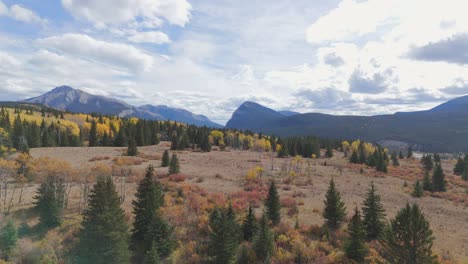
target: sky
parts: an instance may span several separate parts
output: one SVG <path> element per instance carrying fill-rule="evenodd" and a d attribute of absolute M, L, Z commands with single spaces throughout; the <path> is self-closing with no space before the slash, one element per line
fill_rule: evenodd
<path fill-rule="evenodd" d="M 340 114 L 370 115 L 427 109 L 450 99 L 468 94 L 468 2 L 464 0 L 429 1 L 425 0 L 274 0 L 47 0 L 0 0 L 0 100 L 16 100 L 37 96 L 58 86 L 67 85 L 95 94 L 113 97 L 134 105 L 151 104 L 184 108 L 198 114 L 204 114 L 214 121 L 223 124 L 229 119 L 233 111 L 247 99 L 278 110 Z"/>

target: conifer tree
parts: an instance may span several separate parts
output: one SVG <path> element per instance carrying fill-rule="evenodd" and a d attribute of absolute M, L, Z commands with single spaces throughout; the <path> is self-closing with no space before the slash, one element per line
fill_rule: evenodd
<path fill-rule="evenodd" d="M 401 150 L 399 152 L 399 159 L 404 159 L 404 156 Z"/>
<path fill-rule="evenodd" d="M 363 203 L 363 223 L 366 233 L 366 237 L 368 240 L 372 240 L 376 239 L 380 236 L 381 232 L 384 227 L 385 213 L 383 207 L 381 203 L 381 197 L 376 192 L 375 186 L 372 181 L 369 188 Z"/>
<path fill-rule="evenodd" d="M 257 256 L 257 260 L 261 263 L 269 263 L 273 252 L 273 236 L 268 225 L 268 221 L 265 212 L 260 221 L 258 230 L 257 234 L 254 238 L 253 243 L 253 248 Z"/>
<path fill-rule="evenodd" d="M 406 263 L 410 264 L 425 263 L 423 264 L 437 263 L 435 259 L 432 255 L 432 247 L 434 239 L 428 222 L 416 204 L 411 205 L 407 204 L 405 208 L 401 209 L 396 216 L 384 230 L 382 235 L 381 242 L 383 249 L 383 256 L 391 263 Z"/>
<path fill-rule="evenodd" d="M 150 164 L 146 170 L 145 177 L 140 182 L 135 195 L 136 199 L 132 202 L 133 206 L 133 212 L 135 217 L 131 237 L 131 249 L 134 251 L 135 259 L 140 260 L 145 252 L 152 249 L 150 247 L 155 239 L 148 236 L 150 228 L 158 222 L 162 222 L 161 227 L 164 231 L 169 230 L 169 226 L 161 219 L 156 218 L 161 216 L 155 214 L 163 203 L 163 193 L 161 185 L 156 181 L 154 179 L 154 167 Z M 162 248 L 157 248 L 159 256 L 159 254 L 166 256 L 168 250 L 161 250 Z M 170 245 L 172 243 L 169 239 L 168 241 L 158 241 L 157 247 L 165 243 Z"/>
<path fill-rule="evenodd" d="M 233 217 L 228 215 L 226 209 L 216 207 L 210 214 L 209 222 L 210 230 L 208 248 L 209 262 L 212 263 L 218 264 L 233 263 L 235 255 L 238 244 L 238 231 L 234 228 Z"/>
<path fill-rule="evenodd" d="M 96 121 L 93 119 L 91 123 L 91 126 L 89 134 L 89 147 L 99 146 L 98 145 L 98 140 L 97 125 Z"/>
<path fill-rule="evenodd" d="M 358 155 L 356 151 L 353 151 L 351 156 L 350 158 L 350 162 L 355 164 L 359 163 L 359 160 Z"/>
<path fill-rule="evenodd" d="M 150 250 L 146 252 L 143 262 L 143 264 L 157 264 L 161 263 L 157 249 L 157 248 L 154 243 L 153 244 Z"/>
<path fill-rule="evenodd" d="M 177 150 L 179 147 L 179 139 L 176 133 L 175 132 L 172 136 L 171 141 L 171 145 L 170 149 L 173 150 Z"/>
<path fill-rule="evenodd" d="M 463 172 L 462 177 L 462 178 L 464 181 L 468 181 L 468 167 L 466 164 Z"/>
<path fill-rule="evenodd" d="M 270 185 L 267 197 L 265 201 L 266 215 L 268 220 L 270 220 L 273 225 L 278 225 L 280 222 L 281 218 L 280 211 L 281 207 L 279 195 L 274 180 L 272 180 L 270 184 Z"/>
<path fill-rule="evenodd" d="M 132 136 L 128 142 L 127 153 L 128 156 L 136 156 L 138 154 L 137 145 L 135 140 Z"/>
<path fill-rule="evenodd" d="M 327 145 L 326 150 L 326 154 L 325 154 L 327 158 L 329 158 L 333 157 L 333 151 L 330 145 Z"/>
<path fill-rule="evenodd" d="M 323 216 L 327 225 L 330 229 L 334 230 L 338 229 L 341 223 L 344 219 L 346 209 L 343 202 L 341 201 L 341 197 L 339 192 L 335 188 L 335 184 L 332 178 L 330 181 L 329 187 L 326 194 L 326 199 L 324 202 L 325 207 L 324 209 Z"/>
<path fill-rule="evenodd" d="M 460 157 L 462 156 L 459 156 L 457 160 L 457 162 L 453 170 L 454 174 L 459 175 L 461 175 L 462 174 L 464 170 L 466 165 L 465 161 Z"/>
<path fill-rule="evenodd" d="M 99 177 L 89 197 L 89 207 L 85 210 L 82 228 L 79 233 L 79 242 L 77 246 L 76 263 L 85 264 L 89 263 L 100 264 L 114 263 L 115 264 L 125 264 L 129 263 L 130 255 L 127 244 L 129 236 L 128 227 L 125 221 L 125 214 L 120 205 L 120 199 L 115 189 L 115 186 L 111 177 Z"/>
<path fill-rule="evenodd" d="M 0 231 L 0 250 L 2 255 L 4 259 L 8 261 L 16 245 L 18 237 L 16 227 L 13 221 L 10 219 L 7 223 Z"/>
<path fill-rule="evenodd" d="M 173 154 L 170 161 L 169 170 L 169 174 L 176 174 L 180 172 L 180 167 L 178 158 L 176 154 Z"/>
<path fill-rule="evenodd" d="M 393 166 L 397 166 L 401 165 L 399 163 L 399 161 L 397 157 L 396 152 L 393 152 L 391 156 L 392 164 Z"/>
<path fill-rule="evenodd" d="M 445 176 L 440 163 L 437 163 L 435 167 L 432 179 L 432 187 L 433 191 L 438 192 L 444 192 L 446 189 L 446 183 Z"/>
<path fill-rule="evenodd" d="M 411 145 L 409 148 L 408 146 L 407 155 L 407 159 L 411 158 L 413 155 L 413 151 Z"/>
<path fill-rule="evenodd" d="M 364 259 L 368 252 L 368 248 L 366 244 L 365 239 L 366 234 L 364 228 L 358 208 L 356 206 L 355 212 L 348 226 L 348 234 L 349 236 L 344 245 L 344 250 L 347 257 L 360 263 L 364 261 Z"/>
<path fill-rule="evenodd" d="M 167 150 L 165 150 L 163 154 L 161 163 L 161 167 L 168 167 L 170 162 L 169 151 Z"/>
<path fill-rule="evenodd" d="M 419 180 L 417 180 L 414 186 L 414 189 L 412 195 L 415 197 L 419 198 L 423 196 L 423 188 Z"/>
<path fill-rule="evenodd" d="M 429 174 L 428 170 L 427 172 L 426 170 L 424 175 L 423 182 L 423 190 L 428 191 L 432 191 L 432 184 Z"/>
<path fill-rule="evenodd" d="M 39 214 L 40 225 L 45 228 L 52 228 L 60 225 L 63 221 L 63 212 L 65 201 L 65 188 L 63 179 L 55 175 L 51 175 L 46 178 L 45 182 L 41 184 L 34 199 L 35 199 L 35 207 Z"/>
<path fill-rule="evenodd" d="M 203 136 L 202 143 L 201 141 L 201 145 L 200 147 L 203 152 L 210 152 L 211 150 L 211 145 L 209 141 L 208 136 Z"/>
<path fill-rule="evenodd" d="M 252 205 L 249 205 L 248 212 L 244 220 L 242 225 L 243 239 L 247 241 L 252 241 L 252 240 L 255 235 L 257 231 L 257 226 L 254 209 L 253 209 Z"/>

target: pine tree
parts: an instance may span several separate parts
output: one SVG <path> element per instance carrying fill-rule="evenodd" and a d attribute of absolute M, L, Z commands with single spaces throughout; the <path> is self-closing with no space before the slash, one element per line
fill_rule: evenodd
<path fill-rule="evenodd" d="M 13 221 L 10 219 L 7 223 L 0 231 L 0 247 L 1 253 L 4 259 L 8 261 L 13 251 L 16 246 L 17 240 L 18 239 L 17 230 Z"/>
<path fill-rule="evenodd" d="M 412 194 L 413 196 L 418 198 L 422 197 L 424 193 L 423 194 L 423 189 L 421 184 L 419 180 L 417 180 L 414 186 L 414 189 Z"/>
<path fill-rule="evenodd" d="M 170 161 L 169 172 L 169 174 L 176 174 L 180 172 L 180 167 L 178 158 L 176 154 L 173 154 Z"/>
<path fill-rule="evenodd" d="M 135 140 L 132 136 L 128 142 L 127 155 L 130 156 L 136 156 L 138 153 L 137 145 Z"/>
<path fill-rule="evenodd" d="M 171 145 L 170 149 L 173 150 L 177 150 L 179 147 L 179 139 L 176 133 L 174 133 L 171 139 Z"/>
<path fill-rule="evenodd" d="M 63 212 L 65 200 L 65 188 L 63 179 L 60 176 L 52 175 L 47 177 L 45 182 L 41 184 L 34 199 L 35 199 L 35 207 L 39 214 L 40 225 L 45 228 L 52 228 L 60 225 L 63 221 Z"/>
<path fill-rule="evenodd" d="M 203 152 L 210 152 L 211 150 L 211 145 L 209 141 L 208 136 L 203 136 L 203 137 L 200 147 Z"/>
<path fill-rule="evenodd" d="M 208 246 L 208 252 L 210 263 L 220 264 L 231 263 L 233 262 L 238 244 L 238 234 L 233 221 L 233 217 L 228 215 L 227 210 L 220 208 L 216 207 L 210 214 L 209 222 L 210 230 Z"/>
<path fill-rule="evenodd" d="M 404 159 L 404 156 L 401 150 L 399 152 L 399 159 Z"/>
<path fill-rule="evenodd" d="M 427 172 L 426 170 L 424 175 L 423 182 L 423 190 L 428 191 L 432 191 L 432 185 L 431 180 L 429 174 L 428 170 Z"/>
<path fill-rule="evenodd" d="M 147 251 L 151 249 L 150 247 L 154 239 L 146 237 L 154 219 L 154 213 L 163 205 L 163 193 L 161 185 L 154 180 L 154 167 L 150 164 L 146 170 L 145 177 L 140 182 L 135 195 L 136 199 L 132 202 L 133 206 L 134 221 L 131 238 L 131 248 L 134 252 L 135 258 L 141 260 L 142 255 Z M 162 253 L 159 249 L 158 254 Z"/>
<path fill-rule="evenodd" d="M 454 174 L 459 175 L 461 175 L 462 174 L 464 170 L 466 165 L 464 160 L 463 160 L 460 155 L 457 160 L 457 162 L 453 170 Z"/>
<path fill-rule="evenodd" d="M 437 263 L 435 259 L 432 255 L 432 247 L 434 239 L 428 222 L 416 204 L 411 205 L 407 204 L 405 208 L 401 209 L 396 216 L 384 230 L 382 236 L 381 243 L 383 247 L 383 256 L 391 263 L 405 263 L 410 264 L 425 263 L 423 264 Z"/>
<path fill-rule="evenodd" d="M 278 225 L 280 222 L 281 218 L 280 211 L 281 207 L 279 195 L 274 180 L 272 180 L 270 184 L 270 185 L 267 197 L 265 201 L 265 202 L 266 213 L 267 219 L 271 221 L 273 225 Z"/>
<path fill-rule="evenodd" d="M 150 250 L 146 252 L 143 262 L 143 264 L 157 264 L 161 263 L 158 251 L 157 252 L 157 248 L 154 243 L 153 244 Z"/>
<path fill-rule="evenodd" d="M 365 257 L 368 252 L 368 248 L 366 244 L 365 239 L 366 234 L 364 228 L 358 208 L 355 208 L 355 213 L 352 218 L 348 226 L 348 232 L 349 238 L 345 241 L 344 248 L 345 253 L 348 258 L 356 261 L 359 263 L 363 262 Z"/>
<path fill-rule="evenodd" d="M 437 163 L 435 167 L 432 179 L 432 185 L 433 191 L 438 192 L 444 192 L 446 189 L 446 183 L 445 176 L 442 169 L 441 164 Z"/>
<path fill-rule="evenodd" d="M 161 167 L 168 167 L 170 162 L 169 151 L 167 150 L 165 150 L 163 154 L 161 163 Z"/>
<path fill-rule="evenodd" d="M 90 131 L 89 134 L 89 147 L 99 146 L 98 145 L 98 137 L 97 128 L 97 124 L 95 120 L 92 120 L 91 125 Z"/>
<path fill-rule="evenodd" d="M 89 207 L 85 210 L 82 228 L 79 233 L 79 242 L 77 246 L 76 263 L 84 263 L 105 264 L 109 263 L 120 264 L 129 263 L 130 254 L 127 243 L 129 238 L 128 227 L 125 221 L 125 214 L 120 205 L 120 199 L 115 189 L 115 186 L 111 177 L 99 177 L 89 197 Z"/>
<path fill-rule="evenodd" d="M 323 216 L 327 225 L 330 229 L 334 230 L 338 229 L 341 223 L 344 219 L 346 209 L 343 202 L 341 201 L 341 197 L 339 192 L 335 188 L 335 184 L 332 178 L 330 181 L 329 187 L 326 194 L 326 199 L 324 202 L 325 207 L 324 209 Z"/>
<path fill-rule="evenodd" d="M 151 250 L 151 245 L 155 245 L 158 253 L 161 258 L 165 258 L 169 256 L 174 249 L 176 245 L 176 241 L 173 235 L 173 229 L 165 219 L 164 219 L 159 210 L 153 212 L 147 231 L 147 232 L 144 236 L 144 248 L 148 248 L 148 250 Z"/>
<path fill-rule="evenodd" d="M 385 212 L 381 203 L 381 197 L 377 194 L 373 181 L 369 188 L 363 203 L 363 223 L 366 233 L 366 239 L 371 240 L 377 239 L 380 235 L 384 226 Z"/>
<path fill-rule="evenodd" d="M 468 165 L 465 165 L 464 172 L 463 170 L 462 178 L 464 181 L 468 181 Z"/>
<path fill-rule="evenodd" d="M 350 158 L 350 162 L 355 164 L 359 163 L 359 160 L 358 155 L 356 151 L 353 151 L 351 156 Z"/>
<path fill-rule="evenodd" d="M 266 214 L 263 214 L 262 218 L 261 218 L 257 234 L 254 238 L 253 243 L 253 248 L 256 254 L 258 260 L 262 263 L 270 263 L 271 256 L 273 252 L 273 236 L 268 225 L 267 220 Z"/>
<path fill-rule="evenodd" d="M 329 158 L 333 157 L 333 151 L 330 145 L 327 145 L 326 149 L 326 153 L 325 154 L 327 158 Z"/>
<path fill-rule="evenodd" d="M 397 166 L 401 165 L 399 163 L 399 161 L 397 157 L 396 152 L 393 152 L 391 156 L 392 164 L 393 166 Z"/>
<path fill-rule="evenodd" d="M 243 239 L 247 241 L 252 241 L 252 240 L 255 235 L 257 231 L 257 226 L 254 209 L 253 209 L 252 205 L 249 205 L 248 212 L 244 220 L 242 225 Z"/>
<path fill-rule="evenodd" d="M 407 158 L 410 159 L 413 155 L 413 151 L 411 145 L 409 148 L 408 146 L 407 154 Z"/>

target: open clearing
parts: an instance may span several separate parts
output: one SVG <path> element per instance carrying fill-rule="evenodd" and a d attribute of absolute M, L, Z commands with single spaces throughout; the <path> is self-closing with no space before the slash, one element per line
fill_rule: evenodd
<path fill-rule="evenodd" d="M 397 177 L 392 168 L 386 176 L 379 175 L 371 169 L 364 169 L 364 173 L 360 173 L 360 167 L 351 166 L 341 153 L 336 152 L 332 159 L 303 159 L 303 164 L 311 164 L 308 172 L 309 176 L 296 177 L 291 183 L 286 184 L 284 180 L 285 176 L 279 176 L 281 169 L 290 160 L 286 159 L 271 159 L 269 154 L 246 151 L 233 150 L 229 151 L 213 151 L 209 153 L 203 153 L 187 151 L 177 151 L 181 167 L 181 172 L 187 176 L 187 180 L 183 184 L 195 184 L 211 192 L 221 192 L 227 194 L 243 190 L 245 176 L 250 169 L 257 166 L 261 166 L 265 168 L 264 178 L 273 177 L 277 178 L 281 197 L 295 196 L 299 206 L 299 222 L 303 224 L 323 224 L 323 219 L 321 214 L 325 192 L 331 177 L 333 177 L 347 207 L 348 216 L 350 216 L 355 206 L 360 206 L 371 180 L 375 183 L 387 213 L 387 218 L 392 218 L 401 207 L 407 202 L 418 202 L 430 223 L 436 237 L 434 245 L 436 254 L 444 255 L 449 254 L 461 263 L 468 263 L 468 209 L 466 205 L 468 194 L 465 186 L 454 186 L 448 189 L 462 195 L 461 203 L 442 198 L 438 198 L 427 195 L 423 198 L 415 199 L 410 194 L 412 190 L 412 181 L 408 181 L 409 187 L 403 187 L 404 181 L 401 176 Z M 122 155 L 126 149 L 111 147 L 97 147 L 93 148 L 83 147 L 63 147 L 61 148 L 40 148 L 31 150 L 32 158 L 49 157 L 64 160 L 79 169 L 89 168 L 98 163 L 112 164 L 112 159 Z M 130 166 L 134 173 L 141 175 L 146 167 L 150 164 L 154 165 L 158 174 L 162 175 L 167 173 L 167 168 L 159 168 L 160 161 L 138 158 L 142 164 Z M 139 147 L 139 152 L 149 155 L 162 154 L 163 150 L 169 148 L 169 142 L 163 142 L 157 146 Z M 130 182 L 127 192 L 127 197 L 124 207 L 126 211 L 131 211 L 131 203 L 136 184 Z M 418 160 L 414 161 L 403 160 L 401 169 L 413 169 L 414 174 L 418 174 Z M 32 206 L 32 199 L 36 186 L 31 185 L 26 192 L 27 197 L 25 206 Z M 447 175 L 453 167 L 453 161 L 442 161 Z M 88 161 L 94 157 L 107 157 L 100 161 Z M 78 197 L 78 190 L 72 195 L 72 199 Z M 291 217 L 288 221 L 294 221 Z M 323 164 L 326 160 L 327 166 Z"/>

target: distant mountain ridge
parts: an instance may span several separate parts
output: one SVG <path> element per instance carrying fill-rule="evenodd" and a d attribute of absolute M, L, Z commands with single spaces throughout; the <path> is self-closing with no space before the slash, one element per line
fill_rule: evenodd
<path fill-rule="evenodd" d="M 426 111 L 408 112 L 398 112 L 394 114 L 371 116 L 339 116 L 316 113 L 309 113 L 286 116 L 274 110 L 252 102 L 245 102 L 233 113 L 232 117 L 227 123 L 226 128 L 246 129 L 281 136 L 301 136 L 314 135 L 324 137 L 343 139 L 361 139 L 376 142 L 384 142 L 389 141 L 406 143 L 421 151 L 458 152 L 468 152 L 468 104 L 468 96 L 464 96 L 449 101 Z"/>
<path fill-rule="evenodd" d="M 108 115 L 116 115 L 122 117 L 134 117 L 155 120 L 171 120 L 201 126 L 205 126 L 219 128 L 223 126 L 213 122 L 204 115 L 197 115 L 186 110 L 177 108 L 173 108 L 166 106 L 161 106 L 145 105 L 138 107 L 130 105 L 122 101 L 116 99 L 103 96 L 89 94 L 81 90 L 66 86 L 60 86 L 42 95 L 32 98 L 22 100 L 22 102 L 37 103 L 61 110 L 66 110 L 71 112 L 92 113 L 100 113 Z"/>

